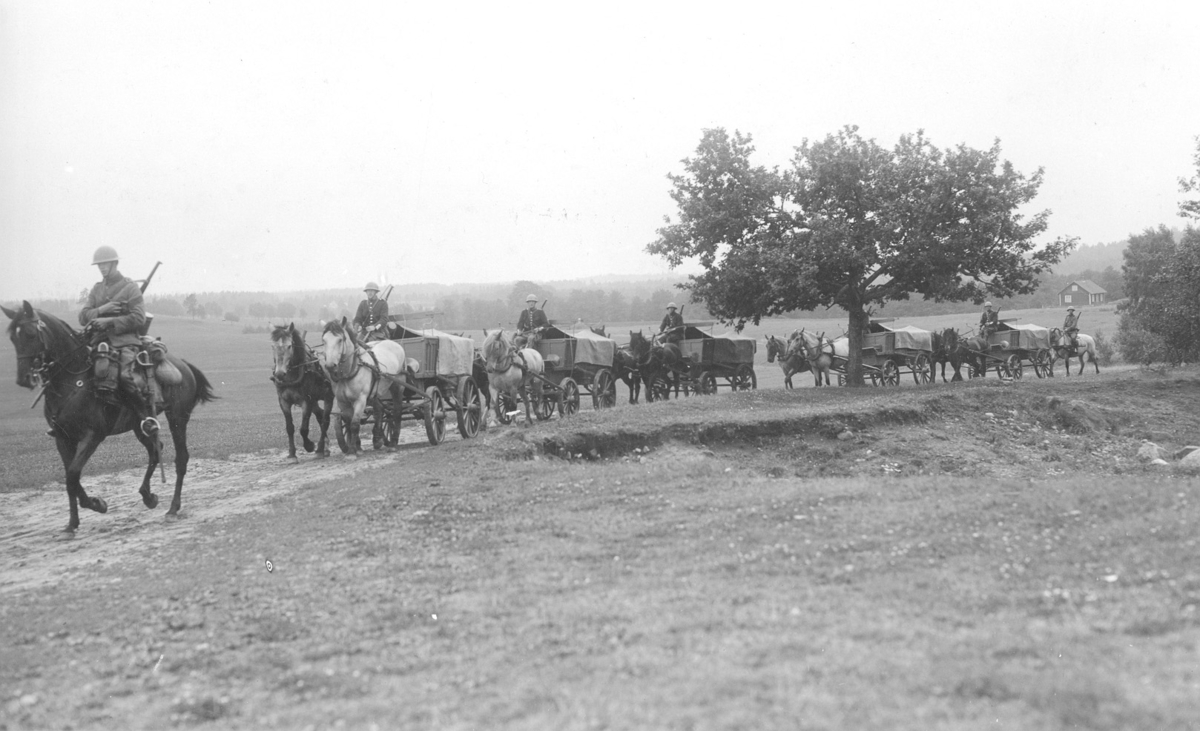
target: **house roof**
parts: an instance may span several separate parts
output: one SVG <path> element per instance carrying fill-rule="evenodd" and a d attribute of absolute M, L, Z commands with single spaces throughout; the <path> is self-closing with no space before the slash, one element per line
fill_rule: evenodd
<path fill-rule="evenodd" d="M 1090 280 L 1072 280 L 1060 293 L 1064 293 L 1069 291 L 1072 285 L 1078 285 L 1081 289 L 1090 294 L 1107 294 L 1106 290 L 1097 284 Z"/>

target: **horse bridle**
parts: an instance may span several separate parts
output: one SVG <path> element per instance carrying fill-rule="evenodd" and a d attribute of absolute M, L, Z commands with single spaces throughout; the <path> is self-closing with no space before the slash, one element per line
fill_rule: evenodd
<path fill-rule="evenodd" d="M 285 375 L 284 379 L 273 378 L 278 386 L 287 387 L 291 387 L 300 384 L 309 373 L 321 374 L 318 364 L 318 369 L 314 369 L 309 366 L 321 363 L 307 343 L 304 343 L 304 355 L 308 357 L 298 363 L 290 363 L 285 371 Z M 285 376 L 295 369 L 297 376 L 293 379 Z M 296 342 L 292 341 L 291 345 L 294 351 Z"/>
<path fill-rule="evenodd" d="M 40 318 L 35 317 L 30 321 L 16 325 L 15 334 L 21 334 L 22 328 L 28 325 L 32 325 L 36 331 L 40 348 L 33 354 L 17 355 L 18 365 L 23 361 L 29 361 L 29 371 L 34 387 L 40 384 L 49 384 L 53 378 L 55 369 L 60 368 L 72 375 L 81 375 L 87 372 L 91 367 L 90 358 L 81 371 L 76 372 L 71 370 L 51 357 L 46 325 Z M 79 344 L 71 354 L 88 347 L 86 343 Z"/>

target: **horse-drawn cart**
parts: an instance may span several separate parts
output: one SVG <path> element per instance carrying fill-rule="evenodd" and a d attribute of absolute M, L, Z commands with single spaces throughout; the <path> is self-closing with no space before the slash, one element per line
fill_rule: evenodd
<path fill-rule="evenodd" d="M 556 408 L 561 416 L 572 415 L 578 411 L 582 393 L 591 396 L 593 409 L 613 407 L 616 401 L 616 381 L 613 368 L 618 345 L 612 340 L 586 328 L 570 334 L 551 323 L 543 328 L 536 349 L 543 359 L 544 371 L 538 378 L 542 387 L 542 397 L 539 403 L 533 404 L 535 416 L 540 420 L 548 419 Z M 511 423 L 517 406 L 507 395 L 501 394 L 495 409 L 498 420 L 504 424 Z"/>
<path fill-rule="evenodd" d="M 899 386 L 902 374 L 910 374 L 916 384 L 923 385 L 932 382 L 933 337 L 931 332 L 911 326 L 896 327 L 886 324 L 895 321 L 890 319 L 872 319 L 863 338 L 861 350 L 863 373 L 874 385 Z M 844 337 L 833 342 L 834 356 L 831 370 L 838 373 L 838 385 L 844 385 L 847 356 L 841 353 L 842 348 L 848 350 L 848 339 Z"/>
<path fill-rule="evenodd" d="M 690 324 L 683 327 L 684 339 L 678 344 L 682 356 L 681 364 L 657 374 L 649 386 L 649 399 L 669 398 L 676 382 L 685 394 L 716 394 L 722 385 L 733 391 L 757 389 L 757 379 L 753 366 L 758 343 L 754 338 L 733 334 L 711 335 Z"/>
<path fill-rule="evenodd" d="M 394 315 L 388 329 L 391 339 L 403 345 L 406 357 L 416 363 L 404 382 L 398 384 L 401 392 L 398 398 L 380 399 L 384 414 L 378 416 L 369 405 L 362 424 L 382 416 L 385 443 L 394 443 L 393 424 L 397 430 L 404 419 L 423 421 L 430 445 L 438 445 L 445 439 L 447 412 L 454 412 L 459 432 L 463 438 L 474 438 L 478 433 L 484 417 L 481 392 L 472 374 L 474 359 L 474 344 L 471 339 L 445 333 L 432 329 L 411 329 L 399 323 Z"/>
<path fill-rule="evenodd" d="M 1016 317 L 999 321 L 996 329 L 987 336 L 987 351 L 967 349 L 980 367 L 971 368 L 973 375 L 983 375 L 989 367 L 994 367 L 997 376 L 1004 378 L 1022 379 L 1025 364 L 1030 365 L 1039 379 L 1052 375 L 1051 338 L 1049 329 L 1033 324 L 1014 325 Z"/>

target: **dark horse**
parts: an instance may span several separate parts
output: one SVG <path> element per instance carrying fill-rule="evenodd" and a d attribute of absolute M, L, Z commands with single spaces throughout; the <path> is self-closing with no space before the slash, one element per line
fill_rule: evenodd
<path fill-rule="evenodd" d="M 646 390 L 647 402 L 669 398 L 673 389 L 677 398 L 680 387 L 679 373 L 687 368 L 682 353 L 677 345 L 670 343 L 658 343 L 646 338 L 640 331 L 636 332 L 630 331 L 630 350 L 634 355 L 640 375 Z"/>
<path fill-rule="evenodd" d="M 953 370 L 952 382 L 963 381 L 960 369 L 963 362 L 963 354 L 960 350 L 958 332 L 953 328 L 947 328 L 939 332 L 932 332 L 932 363 L 935 369 L 940 363 L 941 367 L 941 375 L 943 382 L 947 382 L 945 374 L 946 364 L 950 364 Z"/>
<path fill-rule="evenodd" d="M 303 409 L 300 433 L 305 452 L 314 452 L 314 447 L 319 458 L 328 457 L 327 435 L 334 396 L 331 384 L 314 353 L 293 324 L 276 326 L 271 333 L 274 367 L 271 379 L 275 384 L 279 405 L 284 415 L 289 446 L 289 461 L 298 462 L 295 441 L 295 429 L 291 409 L 298 405 Z M 315 414 L 320 430 L 319 441 L 315 446 L 309 436 L 310 417 Z"/>
<path fill-rule="evenodd" d="M 149 463 L 139 491 L 147 508 L 156 508 L 159 499 L 150 489 L 150 478 L 159 463 L 158 437 L 145 435 L 135 428 L 137 417 L 130 409 L 106 403 L 96 397 L 93 387 L 93 367 L 88 344 L 82 335 L 54 316 L 33 308 L 26 300 L 18 311 L 1 308 L 11 319 L 8 334 L 16 349 L 18 362 L 17 385 L 32 389 L 39 380 L 44 387 L 44 415 L 54 434 L 57 447 L 65 468 L 70 515 L 66 530 L 71 533 L 79 527 L 79 505 L 103 514 L 108 510 L 104 499 L 88 497 L 79 480 L 84 467 L 104 438 L 131 430 L 147 450 Z M 211 384 L 196 367 L 170 354 L 164 357 L 180 374 L 178 384 L 160 383 L 165 412 L 174 444 L 176 480 L 173 499 L 166 515 L 177 516 L 181 506 L 181 491 L 189 459 L 186 437 L 187 424 L 196 405 L 214 400 Z"/>
<path fill-rule="evenodd" d="M 618 348 L 614 354 L 613 367 L 614 375 L 625 383 L 629 390 L 629 404 L 638 404 L 641 388 L 641 377 L 638 365 L 638 360 L 630 346 Z"/>

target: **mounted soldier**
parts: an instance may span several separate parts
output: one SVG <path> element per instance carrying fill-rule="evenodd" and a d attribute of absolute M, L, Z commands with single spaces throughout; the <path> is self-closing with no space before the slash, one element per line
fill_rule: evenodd
<path fill-rule="evenodd" d="M 667 343 L 673 344 L 677 346 L 683 341 L 685 324 L 682 315 L 677 312 L 677 307 L 676 303 L 672 302 L 666 306 L 667 312 L 660 325 L 659 338 Z"/>
<path fill-rule="evenodd" d="M 367 283 L 363 288 L 368 298 L 360 302 L 353 323 L 364 342 L 371 342 L 386 339 L 386 333 L 385 328 L 388 321 L 388 306 L 386 300 L 378 298 L 379 286 L 373 281 Z"/>
<path fill-rule="evenodd" d="M 984 304 L 985 309 L 980 318 L 980 329 L 981 337 L 986 338 L 998 329 L 998 312 L 994 311 L 992 302 L 989 301 Z"/>
<path fill-rule="evenodd" d="M 1067 313 L 1063 325 L 1063 329 L 1069 343 L 1072 353 L 1076 352 L 1078 347 L 1078 336 L 1079 330 L 1078 325 L 1079 315 L 1077 315 L 1073 306 L 1068 306 Z"/>
<path fill-rule="evenodd" d="M 549 321 L 543 310 L 537 307 L 537 296 L 531 293 L 526 298 L 527 308 L 520 313 L 516 329 L 515 343 L 518 348 L 536 348 L 540 341 L 540 335 L 543 329 L 549 325 Z"/>
<path fill-rule="evenodd" d="M 140 430 L 148 437 L 158 431 L 159 425 L 154 416 L 154 404 L 145 378 L 135 367 L 142 346 L 141 335 L 147 322 L 142 292 L 137 284 L 120 273 L 118 269 L 119 256 L 111 246 L 101 246 L 94 252 L 93 265 L 99 267 L 102 278 L 92 289 L 79 315 L 79 322 L 91 336 L 95 362 L 95 387 L 98 397 L 110 403 L 128 406 L 137 416 Z"/>

